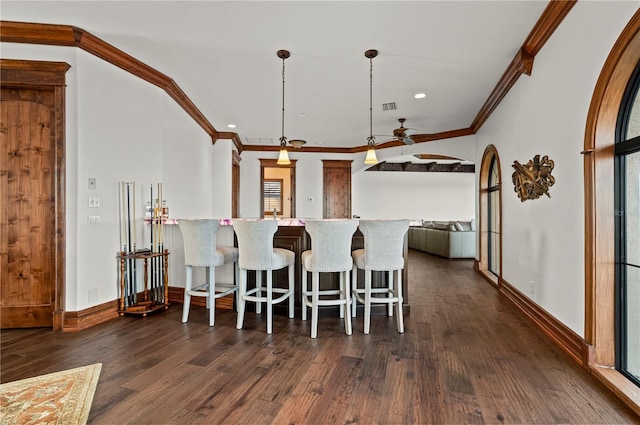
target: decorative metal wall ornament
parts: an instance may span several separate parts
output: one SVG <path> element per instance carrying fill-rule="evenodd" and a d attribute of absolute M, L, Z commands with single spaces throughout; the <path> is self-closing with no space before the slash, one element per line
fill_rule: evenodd
<path fill-rule="evenodd" d="M 550 197 L 549 188 L 554 185 L 555 179 L 551 174 L 554 167 L 554 162 L 546 155 L 540 158 L 540 155 L 536 155 L 524 165 L 515 160 L 512 166 L 515 170 L 512 176 L 512 180 L 514 184 L 514 190 L 522 202 L 529 199 L 537 199 L 544 194 Z"/>

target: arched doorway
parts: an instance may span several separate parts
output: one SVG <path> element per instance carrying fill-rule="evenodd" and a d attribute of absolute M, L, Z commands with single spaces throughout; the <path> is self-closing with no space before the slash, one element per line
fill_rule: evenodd
<path fill-rule="evenodd" d="M 499 157 L 496 148 L 490 144 L 485 150 L 480 167 L 479 182 L 479 216 L 480 220 L 479 227 L 480 240 L 478 270 L 484 277 L 499 287 L 502 273 L 502 264 L 501 195 L 501 170 Z"/>
<path fill-rule="evenodd" d="M 637 398 L 638 388 L 616 369 L 616 358 L 617 352 L 615 332 L 617 326 L 616 315 L 620 300 L 616 285 L 616 264 L 618 260 L 616 251 L 615 176 L 615 166 L 617 131 L 617 124 L 625 93 L 640 60 L 640 10 L 633 17 L 618 39 L 604 65 L 596 85 L 587 118 L 584 146 L 585 202 L 585 340 L 590 346 L 588 353 L 588 362 L 591 372 L 636 410 L 640 412 L 640 403 Z"/>

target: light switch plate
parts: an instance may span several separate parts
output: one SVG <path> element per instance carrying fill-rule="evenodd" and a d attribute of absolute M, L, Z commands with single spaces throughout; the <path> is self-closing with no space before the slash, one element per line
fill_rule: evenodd
<path fill-rule="evenodd" d="M 88 181 L 88 186 L 89 190 L 96 190 L 97 186 L 96 178 L 89 178 Z"/>

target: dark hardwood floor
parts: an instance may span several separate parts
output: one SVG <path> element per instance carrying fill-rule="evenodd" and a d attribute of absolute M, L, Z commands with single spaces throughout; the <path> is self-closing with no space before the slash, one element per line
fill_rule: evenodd
<path fill-rule="evenodd" d="M 103 365 L 88 423 L 93 424 L 340 424 L 467 424 L 471 423 L 546 424 L 607 424 L 640 423 L 640 418 L 550 342 L 473 270 L 471 260 L 448 260 L 410 250 L 409 268 L 411 311 L 405 318 L 405 334 L 397 334 L 394 319 L 383 315 L 373 315 L 370 335 L 363 335 L 362 315 L 355 319 L 353 336 L 346 336 L 340 318 L 321 317 L 316 341 L 309 337 L 310 322 L 275 315 L 273 335 L 265 335 L 265 318 L 247 312 L 244 330 L 235 330 L 235 312 L 218 310 L 215 328 L 208 327 L 206 309 L 193 307 L 189 323 L 180 323 L 180 305 L 172 305 L 168 311 L 143 318 L 125 316 L 77 333 L 58 333 L 49 329 L 3 330 L 0 335 L 1 350 L 0 381 L 5 382 L 99 362 Z"/>

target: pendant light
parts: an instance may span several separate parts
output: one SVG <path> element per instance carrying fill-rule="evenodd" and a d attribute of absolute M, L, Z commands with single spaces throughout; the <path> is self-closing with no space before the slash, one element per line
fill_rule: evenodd
<path fill-rule="evenodd" d="M 287 165 L 291 164 L 286 147 L 287 140 L 285 136 L 284 129 L 285 117 L 284 119 L 285 109 L 284 105 L 285 99 L 285 59 L 290 58 L 290 52 L 286 50 L 277 50 L 277 56 L 282 59 L 282 135 L 280 139 L 280 147 L 279 156 L 277 162 L 278 165 Z M 289 141 L 295 148 L 299 148 L 306 143 L 304 140 L 298 140 L 297 139 Z"/>
<path fill-rule="evenodd" d="M 370 135 L 367 139 L 368 144 L 368 148 L 366 156 L 364 163 L 373 165 L 378 163 L 375 151 L 375 139 L 373 135 L 372 128 L 372 59 L 376 57 L 379 51 L 373 49 L 365 51 L 365 57 L 369 58 L 370 62 Z"/>

